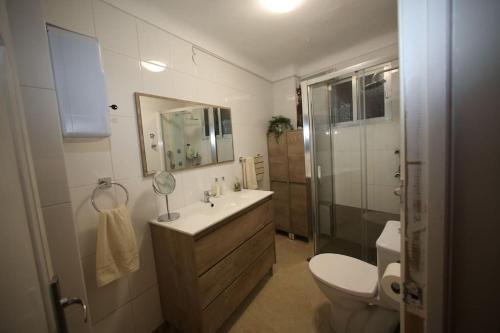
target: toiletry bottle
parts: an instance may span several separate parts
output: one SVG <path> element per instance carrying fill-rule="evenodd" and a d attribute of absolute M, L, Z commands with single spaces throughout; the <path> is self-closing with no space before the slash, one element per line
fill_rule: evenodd
<path fill-rule="evenodd" d="M 240 181 L 238 177 L 235 178 L 234 188 L 233 188 L 235 192 L 241 191 L 241 185 Z"/>
<path fill-rule="evenodd" d="M 219 189 L 220 195 L 224 195 L 224 194 L 226 190 L 225 185 L 226 187 L 225 181 L 225 177 L 222 177 L 220 181 L 219 182 Z"/>
<path fill-rule="evenodd" d="M 216 178 L 216 197 L 220 197 L 221 193 L 221 181 Z"/>
<path fill-rule="evenodd" d="M 214 196 L 219 196 L 217 195 L 218 189 L 218 178 L 215 178 L 215 180 L 212 185 L 211 188 L 211 195 Z"/>

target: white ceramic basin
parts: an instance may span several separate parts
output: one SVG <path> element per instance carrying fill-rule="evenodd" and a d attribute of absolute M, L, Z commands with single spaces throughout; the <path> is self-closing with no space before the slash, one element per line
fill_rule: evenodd
<path fill-rule="evenodd" d="M 240 192 L 230 192 L 217 198 L 210 198 L 214 205 L 213 208 L 209 203 L 197 202 L 175 211 L 180 213 L 180 218 L 171 222 L 160 222 L 156 220 L 149 221 L 151 223 L 179 231 L 187 234 L 194 235 L 215 224 L 264 199 L 272 195 L 273 191 L 247 190 L 243 190 Z"/>

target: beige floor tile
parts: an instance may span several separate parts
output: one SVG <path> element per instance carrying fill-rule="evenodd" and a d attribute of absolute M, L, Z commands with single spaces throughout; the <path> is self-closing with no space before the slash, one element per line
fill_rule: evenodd
<path fill-rule="evenodd" d="M 272 333 L 291 332 L 331 332 L 329 325 L 329 307 L 328 302 L 316 285 L 309 271 L 307 259 L 312 253 L 312 242 L 308 243 L 298 240 L 291 241 L 285 236 L 277 234 L 276 239 L 277 262 L 274 268 L 274 274 L 263 281 L 243 304 L 227 322 L 221 331 L 229 333 L 252 332 L 268 332 Z"/>

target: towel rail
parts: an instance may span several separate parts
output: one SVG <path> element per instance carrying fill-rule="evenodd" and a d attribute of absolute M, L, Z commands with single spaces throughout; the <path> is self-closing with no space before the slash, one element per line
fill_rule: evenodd
<path fill-rule="evenodd" d="M 106 189 L 111 188 L 113 184 L 114 185 L 121 187 L 124 191 L 126 195 L 125 207 L 128 204 L 129 200 L 129 193 L 125 186 L 119 183 L 115 182 L 112 181 L 110 177 L 105 177 L 107 178 L 99 178 L 98 180 L 98 184 L 91 194 L 91 201 L 92 205 L 96 211 L 101 212 L 101 211 L 97 206 L 95 202 L 95 196 L 97 192 L 97 191 Z"/>
<path fill-rule="evenodd" d="M 247 188 L 245 173 L 245 166 L 244 168 L 243 162 L 248 158 L 252 158 L 254 161 L 255 168 L 257 181 L 258 183 L 258 187 L 261 187 L 261 182 L 263 181 L 264 177 L 264 162 L 263 157 L 260 153 L 256 155 L 251 157 L 239 157 L 239 162 L 242 163 L 243 186 L 243 188 Z"/>

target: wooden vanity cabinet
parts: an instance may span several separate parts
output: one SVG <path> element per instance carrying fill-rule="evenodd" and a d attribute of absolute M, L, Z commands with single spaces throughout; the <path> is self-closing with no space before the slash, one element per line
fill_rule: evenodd
<path fill-rule="evenodd" d="M 305 159 L 303 135 L 302 130 L 288 131 L 277 139 L 272 135 L 268 136 L 268 148 L 271 190 L 275 192 L 274 195 L 275 204 L 274 209 L 274 218 L 276 229 L 283 231 L 288 232 L 291 238 L 297 235 L 309 238 L 311 233 L 307 192 L 305 172 Z"/>
<path fill-rule="evenodd" d="M 238 306 L 264 277 L 271 272 L 275 260 L 275 252 L 273 214 L 273 200 L 269 197 L 195 235 L 191 235 L 158 225 L 152 224 L 151 228 L 163 316 L 171 324 L 183 332 L 216 332 Z"/>

